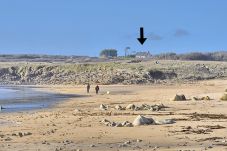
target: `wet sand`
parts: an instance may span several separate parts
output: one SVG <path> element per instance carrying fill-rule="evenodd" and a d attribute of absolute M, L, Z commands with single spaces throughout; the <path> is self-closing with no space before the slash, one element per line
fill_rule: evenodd
<path fill-rule="evenodd" d="M 100 95 L 95 95 L 94 90 L 94 86 L 91 87 L 92 92 L 87 96 L 85 86 L 46 86 L 39 89 L 56 93 L 69 94 L 78 94 L 82 96 L 73 98 L 57 104 L 53 108 L 13 113 L 1 113 L 0 120 L 0 137 L 0 151 L 30 150 L 51 151 L 64 150 L 71 151 L 81 149 L 85 151 L 90 150 L 104 151 L 109 150 L 159 150 L 163 151 L 182 150 L 227 150 L 227 101 L 219 101 L 227 86 L 227 80 L 214 80 L 191 84 L 140 86 L 124 86 L 120 85 L 106 86 L 100 86 L 101 90 Z M 177 123 L 165 125 L 154 125 L 131 127 L 109 127 L 99 122 L 104 119 L 119 122 L 128 121 L 132 122 L 139 114 L 159 120 L 164 119 L 174 119 Z M 169 107 L 162 111 L 132 111 L 128 110 L 122 111 L 115 110 L 114 106 L 118 104 L 125 106 L 132 103 L 139 105 L 146 103 L 151 105 L 161 103 Z M 185 94 L 186 98 L 208 96 L 213 100 L 205 101 L 196 101 L 192 100 L 179 102 L 170 100 L 174 98 L 175 94 Z M 99 109 L 100 104 L 108 105 L 109 109 L 105 111 Z M 108 90 L 111 94 L 105 94 Z"/>

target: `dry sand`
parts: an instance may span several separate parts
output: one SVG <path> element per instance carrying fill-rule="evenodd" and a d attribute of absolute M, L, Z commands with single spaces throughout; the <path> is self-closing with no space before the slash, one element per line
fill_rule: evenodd
<path fill-rule="evenodd" d="M 93 85 L 91 94 L 87 95 L 85 86 L 47 86 L 39 89 L 47 91 L 51 91 L 68 94 L 79 94 L 79 96 L 60 103 L 49 109 L 45 109 L 33 111 L 16 113 L 0 113 L 0 151 L 15 151 L 19 150 L 50 151 L 64 150 L 71 151 L 80 149 L 84 151 L 91 150 L 103 151 L 116 150 L 158 150 L 162 151 L 183 150 L 214 150 L 216 151 L 227 150 L 227 101 L 219 101 L 227 86 L 227 80 L 216 80 L 214 81 L 205 81 L 193 84 L 140 86 L 124 86 L 120 85 L 108 86 L 100 86 L 101 90 L 100 95 L 95 95 Z M 176 123 L 167 125 L 155 125 L 131 127 L 108 127 L 99 122 L 104 119 L 119 122 L 128 121 L 132 122 L 138 115 L 142 115 L 159 120 L 164 119 L 175 119 Z M 146 103 L 151 105 L 161 103 L 169 107 L 164 111 L 118 111 L 111 109 L 117 104 L 125 106 L 133 102 L 136 106 Z M 213 100 L 207 101 L 186 101 L 182 102 L 170 101 L 174 98 L 175 94 L 185 94 L 186 98 L 208 96 Z M 106 111 L 99 110 L 100 104 L 105 104 L 112 108 Z M 108 90 L 111 94 L 105 94 Z"/>

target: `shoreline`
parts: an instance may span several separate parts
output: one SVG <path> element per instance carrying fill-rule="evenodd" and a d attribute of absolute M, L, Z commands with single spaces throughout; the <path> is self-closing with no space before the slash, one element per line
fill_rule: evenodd
<path fill-rule="evenodd" d="M 29 111 L 46 109 L 54 107 L 55 105 L 71 98 L 77 97 L 81 97 L 80 95 L 72 94 L 63 94 L 52 91 L 43 90 L 42 87 L 30 86 L 3 86 L 2 85 L 0 94 L 1 92 L 3 95 L 5 90 L 6 92 L 5 96 L 1 96 L 0 99 L 1 107 L 1 111 L 0 113 L 23 112 L 27 112 Z"/>

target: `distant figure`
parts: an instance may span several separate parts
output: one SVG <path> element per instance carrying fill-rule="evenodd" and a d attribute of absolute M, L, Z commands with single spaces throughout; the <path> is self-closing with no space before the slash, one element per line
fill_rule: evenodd
<path fill-rule="evenodd" d="M 100 93 L 99 92 L 99 88 L 98 84 L 95 88 L 96 94 Z"/>
<path fill-rule="evenodd" d="M 90 84 L 88 82 L 87 87 L 87 93 L 89 93 L 90 89 Z"/>

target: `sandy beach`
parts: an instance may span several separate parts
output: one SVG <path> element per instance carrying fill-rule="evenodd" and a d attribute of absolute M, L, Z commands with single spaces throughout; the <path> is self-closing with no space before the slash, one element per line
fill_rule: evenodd
<path fill-rule="evenodd" d="M 121 85 L 112 85 L 100 86 L 101 90 L 99 95 L 94 94 L 94 85 L 92 85 L 90 95 L 86 94 L 85 86 L 48 86 L 37 88 L 41 90 L 66 94 L 78 94 L 78 96 L 57 104 L 53 108 L 14 113 L 1 113 L 0 122 L 0 151 L 31 150 L 50 151 L 65 150 L 69 151 L 78 150 L 90 150 L 94 151 L 119 150 L 181 150 L 227 150 L 227 133 L 226 129 L 227 125 L 227 102 L 219 100 L 224 93 L 227 84 L 227 80 L 212 80 L 192 84 L 170 85 L 157 85 L 145 86 L 133 85 L 129 86 Z M 104 119 L 111 121 L 120 122 L 128 121 L 131 122 L 139 115 L 152 118 L 156 120 L 172 119 L 176 122 L 172 124 L 156 125 L 149 125 L 129 127 L 113 127 L 107 126 L 100 122 Z M 140 111 L 130 110 L 117 110 L 113 108 L 117 105 L 126 106 L 129 104 L 141 105 L 145 103 L 151 105 L 163 103 L 167 108 L 161 111 L 139 110 Z M 197 101 L 193 100 L 183 101 L 171 101 L 176 94 L 184 94 L 188 100 L 194 97 L 210 96 L 211 100 L 205 100 Z M 99 110 L 100 103 L 108 106 L 108 110 Z M 105 93 L 109 90 L 109 94 Z"/>

